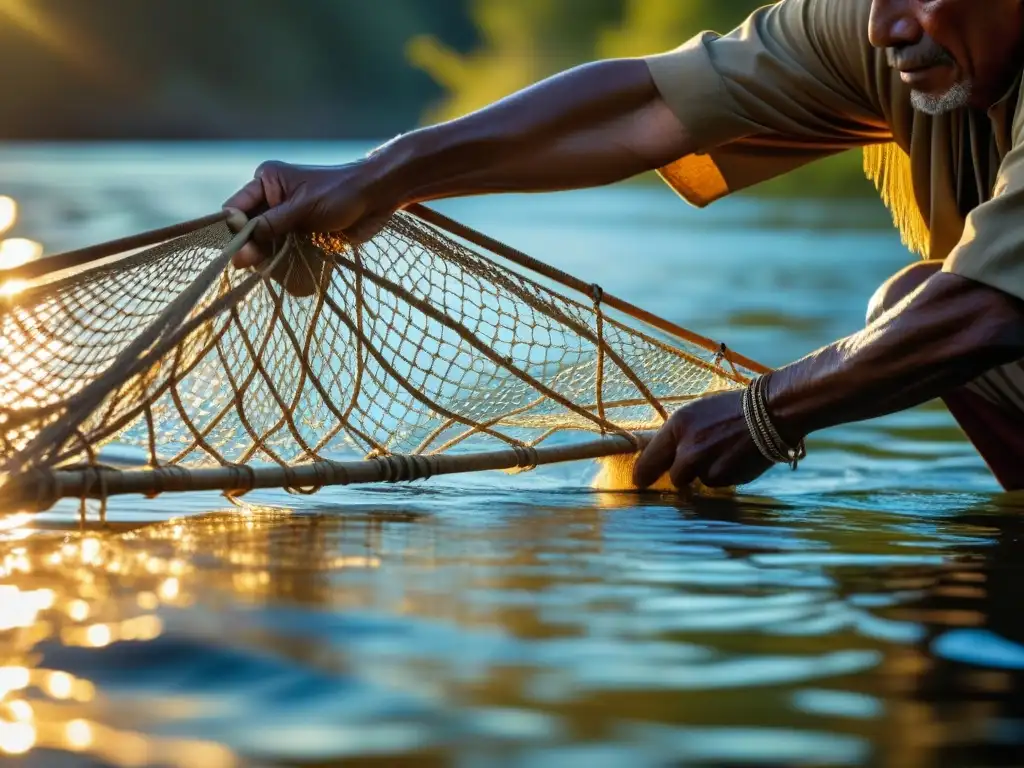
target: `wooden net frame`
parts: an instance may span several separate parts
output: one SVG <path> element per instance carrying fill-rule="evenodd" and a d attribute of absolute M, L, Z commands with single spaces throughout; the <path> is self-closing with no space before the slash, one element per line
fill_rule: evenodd
<path fill-rule="evenodd" d="M 675 407 L 712 392 L 742 386 L 765 367 L 418 204 L 395 214 L 379 234 L 358 246 L 332 235 L 289 236 L 259 270 L 234 270 L 229 261 L 252 235 L 253 222 L 233 235 L 222 213 L 0 271 L 0 396 L 0 510 L 49 507 L 59 498 L 216 489 L 232 494 L 268 487 L 311 490 L 339 484 L 405 481 L 461 472 L 516 469 L 637 452 Z M 144 468 L 115 468 L 100 450 L 110 443 L 134 447 L 145 454 Z"/>

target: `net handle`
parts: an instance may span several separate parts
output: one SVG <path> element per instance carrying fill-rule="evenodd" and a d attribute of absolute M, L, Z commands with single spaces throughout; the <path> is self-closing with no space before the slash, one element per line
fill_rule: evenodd
<path fill-rule="evenodd" d="M 636 433 L 636 443 L 621 435 L 607 436 L 574 445 L 530 448 L 519 446 L 497 450 L 463 454 L 408 455 L 394 454 L 365 460 L 344 462 L 321 461 L 293 466 L 250 467 L 239 465 L 196 469 L 168 466 L 146 469 L 123 470 L 99 466 L 80 469 L 29 471 L 0 485 L 0 509 L 46 510 L 61 498 L 101 498 L 130 494 L 158 495 L 165 492 L 220 491 L 230 495 L 239 495 L 255 489 L 313 489 L 354 484 L 409 482 L 437 476 L 483 471 L 529 469 L 545 465 L 634 454 L 647 445 L 654 433 Z"/>
<path fill-rule="evenodd" d="M 225 211 L 220 211 L 205 216 L 82 248 L 53 255 L 8 269 L 0 269 L 0 283 L 10 280 L 31 280 L 65 270 L 83 266 L 93 262 L 157 244 L 198 230 L 226 219 L 229 214 Z"/>
<path fill-rule="evenodd" d="M 594 286 L 450 218 L 427 206 L 417 203 L 404 207 L 404 211 L 423 221 L 541 275 L 587 296 L 591 295 Z M 718 342 L 690 331 L 609 293 L 602 290 L 601 303 L 612 307 L 631 317 L 678 338 L 717 353 L 724 351 L 724 358 L 759 374 L 767 374 L 771 369 L 745 356 L 725 348 Z"/>

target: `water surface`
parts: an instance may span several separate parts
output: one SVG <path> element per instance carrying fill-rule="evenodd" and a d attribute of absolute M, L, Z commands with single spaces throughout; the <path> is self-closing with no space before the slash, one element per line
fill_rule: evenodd
<path fill-rule="evenodd" d="M 80 527 L 75 503 L 33 517 L 0 511 L 0 755 L 0 764 L 46 766 L 411 764 L 502 765 L 1015 765 L 1024 751 L 1024 621 L 1019 610 L 1024 532 L 1016 497 L 1003 495 L 943 408 L 933 405 L 815 435 L 800 471 L 774 470 L 734 498 L 683 502 L 671 496 L 596 493 L 587 488 L 594 466 L 569 465 L 516 476 L 493 474 L 441 479 L 406 487 L 329 489 L 310 497 L 255 492 L 237 509 L 215 494 L 117 499 L 107 525 Z M 909 260 L 878 204 L 765 203 L 746 198 L 695 211 L 660 187 L 626 187 L 567 194 L 449 201 L 439 206 L 458 219 L 769 365 L 783 364 L 859 327 L 873 287 Z M 210 146 L 0 147 L 0 192 L 20 201 L 20 218 L 13 232 L 57 251 L 210 212 L 267 157 L 323 163 L 346 160 L 365 149 L 348 145 Z"/>

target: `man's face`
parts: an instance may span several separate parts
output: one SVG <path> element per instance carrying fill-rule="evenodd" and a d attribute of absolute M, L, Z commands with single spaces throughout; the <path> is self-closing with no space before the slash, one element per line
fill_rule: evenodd
<path fill-rule="evenodd" d="M 937 114 L 968 106 L 987 108 L 997 101 L 1011 84 L 1015 74 L 1020 71 L 1024 41 L 1024 0 L 872 0 L 870 39 L 873 46 L 885 50 L 889 65 L 900 72 L 902 80 L 911 87 L 913 108 L 929 114 Z"/>

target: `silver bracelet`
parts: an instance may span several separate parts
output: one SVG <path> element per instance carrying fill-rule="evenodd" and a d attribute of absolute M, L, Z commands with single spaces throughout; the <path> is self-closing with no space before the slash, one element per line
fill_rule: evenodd
<path fill-rule="evenodd" d="M 742 396 L 742 409 L 746 425 L 751 438 L 758 450 L 765 458 L 773 463 L 779 463 L 779 457 L 766 442 L 762 430 L 757 423 L 756 414 L 756 408 L 753 403 L 753 394 L 752 385 L 748 385 Z"/>
<path fill-rule="evenodd" d="M 805 441 L 801 439 L 795 447 L 791 447 L 784 441 L 772 422 L 767 406 L 767 398 L 765 393 L 767 374 L 756 378 L 749 383 L 743 394 L 742 407 L 745 421 L 752 440 L 759 451 L 765 458 L 773 463 L 788 464 L 794 471 L 806 454 Z"/>

